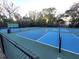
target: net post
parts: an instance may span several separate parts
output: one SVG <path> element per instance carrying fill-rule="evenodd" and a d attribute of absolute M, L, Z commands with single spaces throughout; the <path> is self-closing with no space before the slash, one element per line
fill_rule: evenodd
<path fill-rule="evenodd" d="M 60 29 L 60 21 L 59 23 L 59 53 L 61 53 L 61 40 Z"/>
<path fill-rule="evenodd" d="M 59 40 L 59 53 L 61 53 L 61 37 Z"/>

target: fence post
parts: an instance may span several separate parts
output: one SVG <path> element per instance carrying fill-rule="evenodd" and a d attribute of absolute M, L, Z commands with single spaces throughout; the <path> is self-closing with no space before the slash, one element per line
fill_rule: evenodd
<path fill-rule="evenodd" d="M 2 46 L 3 53 L 5 53 L 5 51 L 3 39 L 2 35 L 0 33 L 0 37 Z"/>

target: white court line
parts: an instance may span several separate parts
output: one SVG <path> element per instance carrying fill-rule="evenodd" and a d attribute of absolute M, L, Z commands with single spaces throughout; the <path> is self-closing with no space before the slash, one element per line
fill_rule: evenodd
<path fill-rule="evenodd" d="M 21 35 L 17 34 L 16 35 L 16 36 L 26 39 L 34 41 L 37 39 L 32 39 Z"/>
<path fill-rule="evenodd" d="M 78 35 L 77 37 L 73 32 L 72 34 L 75 38 L 79 39 Z"/>
<path fill-rule="evenodd" d="M 40 41 L 35 41 L 45 45 L 56 48 L 58 49 L 58 47 L 50 44 L 45 43 Z M 79 55 L 79 53 L 74 52 L 63 48 L 60 49 L 63 50 L 74 54 Z"/>
<path fill-rule="evenodd" d="M 25 37 L 21 35 L 15 34 L 19 37 L 22 38 L 29 40 L 40 43 L 46 45 L 53 47 L 58 48 L 58 47 L 50 45 L 50 44 L 43 43 L 39 41 L 29 38 Z"/>
<path fill-rule="evenodd" d="M 47 33 L 43 35 L 43 36 L 36 40 L 38 41 L 49 33 L 48 31 Z"/>
<path fill-rule="evenodd" d="M 18 36 L 22 38 L 30 40 L 36 42 L 46 45 L 51 47 L 59 49 L 57 48 L 59 47 L 49 44 L 47 44 L 43 42 L 39 41 L 29 38 L 25 37 L 21 35 L 15 34 Z M 74 52 L 63 48 L 60 48 L 63 50 L 74 54 L 79 55 L 79 53 Z"/>
<path fill-rule="evenodd" d="M 31 41 L 40 40 L 38 39 L 32 39 L 27 37 L 21 36 L 23 35 L 15 34 L 18 36 L 26 39 L 33 40 Z M 47 34 L 46 32 L 45 36 Z M 43 34 L 43 36 L 44 36 L 44 35 Z M 41 37 L 40 36 L 40 38 L 41 38 Z"/>

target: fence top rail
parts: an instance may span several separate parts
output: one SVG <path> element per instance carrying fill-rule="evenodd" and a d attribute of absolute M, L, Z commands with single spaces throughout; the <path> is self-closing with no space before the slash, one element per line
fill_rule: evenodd
<path fill-rule="evenodd" d="M 9 40 L 9 37 L 8 37 L 2 33 L 0 33 L 0 38 L 1 36 L 5 38 L 6 38 L 7 42 L 8 41 L 21 51 L 26 55 L 32 59 L 40 59 L 37 55 L 28 50 L 27 52 L 26 52 L 24 47 L 12 40 Z"/>

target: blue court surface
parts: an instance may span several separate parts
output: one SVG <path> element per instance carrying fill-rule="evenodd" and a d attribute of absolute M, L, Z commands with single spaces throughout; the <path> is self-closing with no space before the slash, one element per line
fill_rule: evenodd
<path fill-rule="evenodd" d="M 22 32 L 17 33 L 16 35 L 23 38 L 31 40 L 38 42 L 42 44 L 46 44 L 45 45 L 57 48 L 59 47 L 59 28 L 43 28 L 39 29 L 36 29 Z M 79 33 L 79 29 L 70 29 L 60 28 L 60 32 L 61 42 L 62 51 L 63 50 L 76 54 L 78 54 L 79 56 L 79 35 L 78 37 Z M 76 35 L 77 32 L 78 35 Z M 74 33 L 75 33 L 75 34 L 74 35 Z"/>

